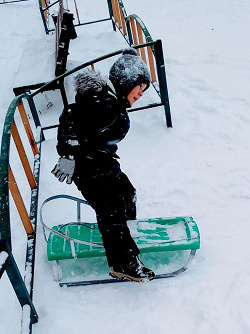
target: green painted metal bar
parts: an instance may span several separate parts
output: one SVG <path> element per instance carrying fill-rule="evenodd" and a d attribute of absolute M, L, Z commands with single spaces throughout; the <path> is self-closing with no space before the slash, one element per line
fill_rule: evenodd
<path fill-rule="evenodd" d="M 39 186 L 40 165 L 41 157 L 41 153 L 42 131 L 40 127 L 40 131 L 39 140 L 37 143 L 39 154 L 36 155 L 34 159 L 34 166 L 33 171 L 34 177 L 38 188 L 32 190 L 31 193 L 30 214 L 30 218 L 31 222 L 34 232 L 32 235 L 28 235 L 27 242 L 26 256 L 25 267 L 25 272 L 24 281 L 31 299 L 32 301 L 33 297 L 34 276 L 35 262 L 36 239 L 37 223 L 38 202 Z M 32 330 L 32 320 L 29 327 L 29 334 L 31 334 Z M 32 319 L 32 312 L 31 310 L 30 318 Z"/>
<path fill-rule="evenodd" d="M 32 301 L 24 282 L 21 276 L 20 272 L 13 256 L 10 248 L 8 243 L 6 241 L 4 244 L 0 244 L 0 251 L 4 251 L 8 253 L 8 257 L 3 267 L 7 274 L 9 278 L 21 306 L 29 305 L 30 306 L 31 314 L 31 323 L 33 324 L 37 322 L 38 320 L 38 315 L 35 309 Z"/>
<path fill-rule="evenodd" d="M 34 102 L 33 97 L 32 99 L 30 92 L 29 95 L 30 93 L 29 97 L 28 102 L 32 115 L 33 119 L 35 123 L 36 128 L 39 127 L 41 127 L 41 123 L 39 119 L 38 115 Z"/>
<path fill-rule="evenodd" d="M 36 232 L 37 218 L 38 192 L 38 188 L 31 190 L 30 218 L 34 229 L 34 233 L 28 236 L 25 269 L 25 279 L 23 280 L 20 274 L 11 251 L 10 211 L 9 202 L 9 164 L 10 152 L 11 132 L 12 124 L 14 120 L 14 116 L 18 103 L 23 99 L 27 98 L 36 127 L 41 130 L 41 124 L 31 95 L 26 93 L 18 96 L 13 99 L 8 109 L 5 120 L 2 137 L 0 168 L 0 213 L 1 249 L 6 249 L 9 255 L 9 259 L 4 265 L 4 269 L 7 273 L 21 305 L 22 307 L 28 304 L 30 307 L 30 318 L 29 333 L 31 334 L 33 323 L 37 322 L 38 317 L 33 305 L 32 300 L 34 273 Z M 34 164 L 33 173 L 37 186 L 39 183 L 40 159 L 40 154 L 36 154 L 34 158 Z M 41 140 L 39 142 L 39 153 Z M 3 270 L 1 272 L 2 275 Z"/>
<path fill-rule="evenodd" d="M 32 226 L 34 230 L 33 234 L 28 236 L 28 240 L 30 240 L 30 242 L 28 241 L 27 253 L 26 260 L 26 265 L 32 264 L 33 271 L 32 275 L 33 277 L 34 271 L 35 247 L 36 238 L 35 238 L 37 226 L 37 219 L 38 205 L 39 183 L 40 168 L 41 156 L 41 144 L 42 140 L 41 139 L 42 133 L 40 128 L 40 139 L 38 143 L 37 142 L 39 152 L 40 153 L 36 155 L 34 159 L 34 165 L 33 172 L 35 180 L 37 184 L 37 188 L 32 190 L 31 194 L 30 213 L 30 218 Z M 33 283 L 32 281 L 31 289 L 30 293 L 32 298 Z"/>
<path fill-rule="evenodd" d="M 172 122 L 171 117 L 169 100 L 167 86 L 166 75 L 165 68 L 164 59 L 161 40 L 157 40 L 155 43 L 155 55 L 157 70 L 159 83 L 161 98 L 161 100 L 164 106 L 165 111 L 166 121 L 167 127 L 172 127 Z"/>
<path fill-rule="evenodd" d="M 146 106 L 140 107 L 129 109 L 128 110 L 129 113 L 141 110 L 144 110 L 153 108 L 157 107 L 162 106 L 162 103 L 153 103 L 151 104 L 150 104 Z M 43 127 L 42 126 L 43 137 L 44 139 L 44 131 L 54 129 L 58 127 L 60 125 L 58 124 L 52 124 L 54 125 Z"/>
<path fill-rule="evenodd" d="M 108 21 L 111 19 L 109 18 L 105 18 L 103 19 L 92 21 L 82 23 L 74 24 L 74 27 L 82 26 L 91 24 L 103 22 Z"/>
<path fill-rule="evenodd" d="M 154 104 L 150 104 L 146 106 L 142 107 L 134 108 L 127 111 L 131 112 L 135 112 L 136 111 L 148 109 L 156 107 L 162 106 L 162 103 L 152 103 Z"/>
<path fill-rule="evenodd" d="M 28 99 L 31 97 L 27 94 L 23 94 L 13 99 L 8 109 L 5 120 L 3 129 L 1 149 L 0 160 L 0 181 L 1 179 L 0 186 L 0 221 L 1 239 L 6 239 L 11 248 L 11 236 L 10 227 L 9 196 L 8 197 L 9 190 L 9 157 L 11 134 L 11 130 L 15 112 L 18 102 L 24 98 Z"/>
<path fill-rule="evenodd" d="M 159 95 L 159 91 L 162 104 L 164 106 L 166 118 L 166 122 L 168 127 L 172 127 L 172 123 L 171 118 L 167 86 L 165 68 L 161 40 L 156 41 L 152 41 L 145 43 L 137 45 L 133 45 L 133 48 L 137 49 L 149 46 L 151 47 L 154 53 L 156 61 L 157 67 L 157 71 L 159 83 L 159 87 L 160 91 L 156 90 Z M 61 75 L 55 78 L 38 89 L 34 92 L 30 94 L 31 98 L 42 92 L 48 90 L 50 86 L 53 86 L 57 82 L 74 73 L 84 68 L 101 61 L 106 59 L 117 55 L 122 53 L 123 49 L 116 51 L 94 59 L 90 61 L 84 63 L 78 66 L 73 69 L 67 71 Z M 138 110 L 147 109 L 152 107 L 161 105 L 159 104 L 152 104 L 152 105 L 139 108 L 134 110 Z"/>
<path fill-rule="evenodd" d="M 38 0 L 39 4 L 39 8 L 41 15 L 42 19 L 46 34 L 49 34 L 49 30 L 47 24 L 44 14 L 44 11 L 42 5 L 41 0 Z"/>
<path fill-rule="evenodd" d="M 114 15 L 112 5 L 111 0 L 107 0 L 109 12 L 111 21 L 112 21 L 113 31 L 116 31 L 116 26 L 112 18 L 114 17 Z"/>
<path fill-rule="evenodd" d="M 30 0 L 11 0 L 13 1 L 9 1 L 1 2 L 0 5 L 3 4 L 4 5 L 5 4 L 14 3 L 28 1 L 32 1 Z"/>
<path fill-rule="evenodd" d="M 42 128 L 42 131 L 53 129 L 54 128 L 56 128 L 60 125 L 58 124 L 53 124 L 55 125 L 47 126 Z"/>
<path fill-rule="evenodd" d="M 32 97 L 33 97 L 42 92 L 48 89 L 49 86 L 53 86 L 53 84 L 57 82 L 57 81 L 66 77 L 86 67 L 101 61 L 114 56 L 118 55 L 122 53 L 124 49 L 121 49 L 116 51 L 99 57 L 84 63 L 78 66 L 73 69 L 67 71 L 63 74 L 55 78 L 49 82 L 48 82 L 40 88 L 38 89 L 34 92 L 29 95 Z M 155 42 L 153 41 L 151 42 L 145 43 L 134 46 L 135 49 L 148 46 L 155 44 Z"/>
<path fill-rule="evenodd" d="M 130 45 L 133 45 L 133 41 L 130 24 L 130 18 L 133 18 L 138 23 L 141 28 L 143 32 L 147 42 L 153 42 L 153 40 L 149 32 L 144 23 L 136 14 L 133 14 L 126 17 L 126 19 L 127 29 L 129 33 L 130 39 Z M 151 48 L 154 53 L 154 45 L 151 45 Z"/>
<path fill-rule="evenodd" d="M 123 13 L 125 19 L 127 16 L 127 14 L 123 3 L 122 0 L 118 0 L 118 3 Z"/>
<path fill-rule="evenodd" d="M 48 5 L 47 4 L 46 2 L 46 6 L 43 10 L 43 11 L 47 10 L 59 2 L 61 0 L 58 0 L 53 3 Z"/>

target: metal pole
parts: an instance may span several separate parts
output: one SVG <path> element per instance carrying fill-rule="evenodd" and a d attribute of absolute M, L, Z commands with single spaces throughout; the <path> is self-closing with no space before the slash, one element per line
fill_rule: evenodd
<path fill-rule="evenodd" d="M 112 20 L 113 31 L 116 31 L 116 26 L 112 18 L 113 16 L 114 18 L 114 15 L 112 5 L 111 0 L 107 0 L 108 4 L 108 6 L 111 22 Z"/>
<path fill-rule="evenodd" d="M 76 0 L 74 0 L 75 7 L 76 11 L 76 14 L 78 19 L 78 23 L 80 26 L 80 20 L 78 11 L 76 3 Z"/>
<path fill-rule="evenodd" d="M 162 44 L 161 40 L 157 40 L 155 43 L 155 55 L 158 75 L 161 100 L 164 106 L 166 119 L 167 127 L 172 127 L 172 123 L 170 109 L 168 93 L 167 86 L 166 75 L 164 61 L 163 53 L 162 48 Z"/>

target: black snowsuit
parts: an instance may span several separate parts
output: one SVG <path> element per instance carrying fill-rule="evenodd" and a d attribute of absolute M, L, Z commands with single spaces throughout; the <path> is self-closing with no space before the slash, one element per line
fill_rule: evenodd
<path fill-rule="evenodd" d="M 126 106 L 125 100 L 117 98 L 114 88 L 110 81 L 109 84 L 102 81 L 99 88 L 93 87 L 84 88 L 84 92 L 78 89 L 75 99 L 75 103 L 70 105 L 65 109 L 60 117 L 59 123 L 57 151 L 59 155 L 63 157 L 74 156 L 75 162 L 75 171 L 73 176 L 73 180 L 84 197 L 96 212 L 98 225 L 99 229 L 101 233 L 108 261 L 110 267 L 117 263 L 126 263 L 130 261 L 131 257 L 139 255 L 139 250 L 130 234 L 126 221 L 132 219 L 136 219 L 136 191 L 126 175 L 121 170 L 116 153 L 117 149 L 116 143 L 123 139 L 129 130 L 130 124 Z"/>

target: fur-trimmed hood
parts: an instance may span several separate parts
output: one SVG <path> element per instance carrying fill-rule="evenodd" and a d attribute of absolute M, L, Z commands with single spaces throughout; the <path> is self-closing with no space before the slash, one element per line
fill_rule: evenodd
<path fill-rule="evenodd" d="M 100 92 L 103 88 L 103 87 L 107 85 L 107 79 L 101 76 L 100 72 L 97 72 L 89 69 L 85 69 L 84 71 L 78 74 L 75 78 L 75 83 L 74 81 L 76 91 L 77 93 L 82 95 L 91 93 L 95 93 Z"/>

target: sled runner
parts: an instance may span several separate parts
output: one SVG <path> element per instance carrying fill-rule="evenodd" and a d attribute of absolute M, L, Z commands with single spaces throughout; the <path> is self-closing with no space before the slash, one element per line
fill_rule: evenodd
<path fill-rule="evenodd" d="M 43 228 L 44 236 L 47 243 L 47 257 L 49 261 L 53 261 L 53 269 L 54 279 L 60 281 L 61 278 L 59 266 L 59 261 L 68 259 L 101 257 L 105 256 L 105 252 L 97 223 L 81 222 L 80 208 L 81 204 L 88 205 L 87 201 L 68 195 L 57 195 L 48 198 L 43 203 L 40 210 L 40 218 Z M 200 246 L 200 237 L 198 227 L 192 217 L 168 217 L 166 218 L 148 218 L 128 221 L 128 225 L 132 236 L 136 242 L 140 250 L 141 254 L 146 253 L 160 252 L 179 251 L 189 250 L 189 255 L 185 265 L 179 269 L 169 273 L 165 274 L 156 275 L 155 279 L 173 277 L 183 272 L 189 268 L 197 250 Z M 77 221 L 68 223 L 56 225 L 51 228 L 43 221 L 43 209 L 46 203 L 58 199 L 62 198 L 77 202 Z M 88 285 L 121 282 L 113 279 L 96 280 L 75 282 L 59 282 L 60 286 L 66 285 L 67 286 Z M 49 232 L 48 238 L 45 230 Z"/>

